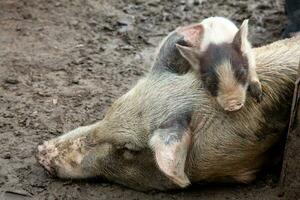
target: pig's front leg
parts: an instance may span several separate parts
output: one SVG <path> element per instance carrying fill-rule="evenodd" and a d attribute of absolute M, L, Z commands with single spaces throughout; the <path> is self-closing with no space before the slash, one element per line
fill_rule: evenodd
<path fill-rule="evenodd" d="M 64 178 L 84 178 L 88 176 L 86 172 L 81 169 L 81 163 L 85 154 L 87 154 L 89 147 L 89 141 L 88 136 L 94 132 L 97 127 L 97 123 L 93 125 L 80 127 L 74 130 L 48 141 L 46 141 L 42 144 L 38 146 L 38 151 L 36 157 L 38 161 L 51 175 L 55 175 Z"/>

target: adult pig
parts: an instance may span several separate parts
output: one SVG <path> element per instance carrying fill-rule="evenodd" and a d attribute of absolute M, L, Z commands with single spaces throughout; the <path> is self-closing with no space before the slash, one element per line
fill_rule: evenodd
<path fill-rule="evenodd" d="M 185 65 L 174 44 L 191 45 L 196 37 L 190 37 L 198 31 L 190 32 L 183 29 L 177 29 L 166 38 L 160 48 L 155 64 L 146 77 L 142 78 L 132 89 L 113 103 L 103 120 L 91 125 L 78 128 L 70 132 L 46 142 L 38 147 L 37 159 L 48 172 L 61 178 L 75 178 L 102 177 L 138 190 L 158 189 L 163 190 L 188 186 L 191 182 L 210 181 L 226 181 L 249 182 L 255 178 L 255 174 L 267 163 L 274 159 L 270 154 L 270 150 L 282 137 L 287 124 L 297 67 L 300 56 L 300 37 L 279 41 L 267 46 L 255 49 L 257 64 L 257 71 L 265 95 L 262 102 L 258 104 L 249 97 L 246 102 L 245 107 L 238 112 L 227 113 L 217 106 L 217 102 L 206 92 L 197 76 Z"/>

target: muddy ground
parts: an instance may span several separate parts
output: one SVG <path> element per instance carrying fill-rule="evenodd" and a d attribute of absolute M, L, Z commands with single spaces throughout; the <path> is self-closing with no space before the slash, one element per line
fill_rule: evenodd
<path fill-rule="evenodd" d="M 52 138 L 81 125 L 86 125 L 101 119 L 109 105 L 132 86 L 148 70 L 152 60 L 155 48 L 163 37 L 177 26 L 197 22 L 206 17 L 215 15 L 226 16 L 239 23 L 245 18 L 250 18 L 251 39 L 255 46 L 278 40 L 286 21 L 282 8 L 277 6 L 273 0 L 227 0 L 205 1 L 188 4 L 181 0 L 172 1 L 144 0 L 111 1 L 99 0 L 0 0 L 0 171 L 0 199 L 90 199 L 206 199 L 210 200 L 237 199 L 283 199 L 276 188 L 278 177 L 276 172 L 263 175 L 254 183 L 248 186 L 238 185 L 228 185 L 194 186 L 188 189 L 164 193 L 158 192 L 142 193 L 118 185 L 100 181 L 74 181 L 52 179 L 36 162 L 34 156 L 36 145 L 44 140 Z"/>

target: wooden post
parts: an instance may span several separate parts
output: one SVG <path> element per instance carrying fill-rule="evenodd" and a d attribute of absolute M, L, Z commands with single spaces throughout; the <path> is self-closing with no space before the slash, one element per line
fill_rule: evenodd
<path fill-rule="evenodd" d="M 300 108 L 299 104 L 300 96 L 300 61 L 299 63 L 298 74 L 298 78 L 295 84 L 295 88 L 294 93 L 292 106 L 291 110 L 291 114 L 288 132 L 285 147 L 282 170 L 281 172 L 280 183 L 281 195 L 284 200 L 296 200 L 300 199 Z"/>

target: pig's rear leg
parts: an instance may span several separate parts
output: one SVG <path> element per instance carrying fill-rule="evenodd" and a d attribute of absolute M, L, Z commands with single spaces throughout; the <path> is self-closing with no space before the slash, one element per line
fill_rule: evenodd
<path fill-rule="evenodd" d="M 262 87 L 257 74 L 254 66 L 250 67 L 249 66 L 249 71 L 250 79 L 248 89 L 250 93 L 250 94 L 257 102 L 261 102 L 262 100 L 263 94 Z"/>

